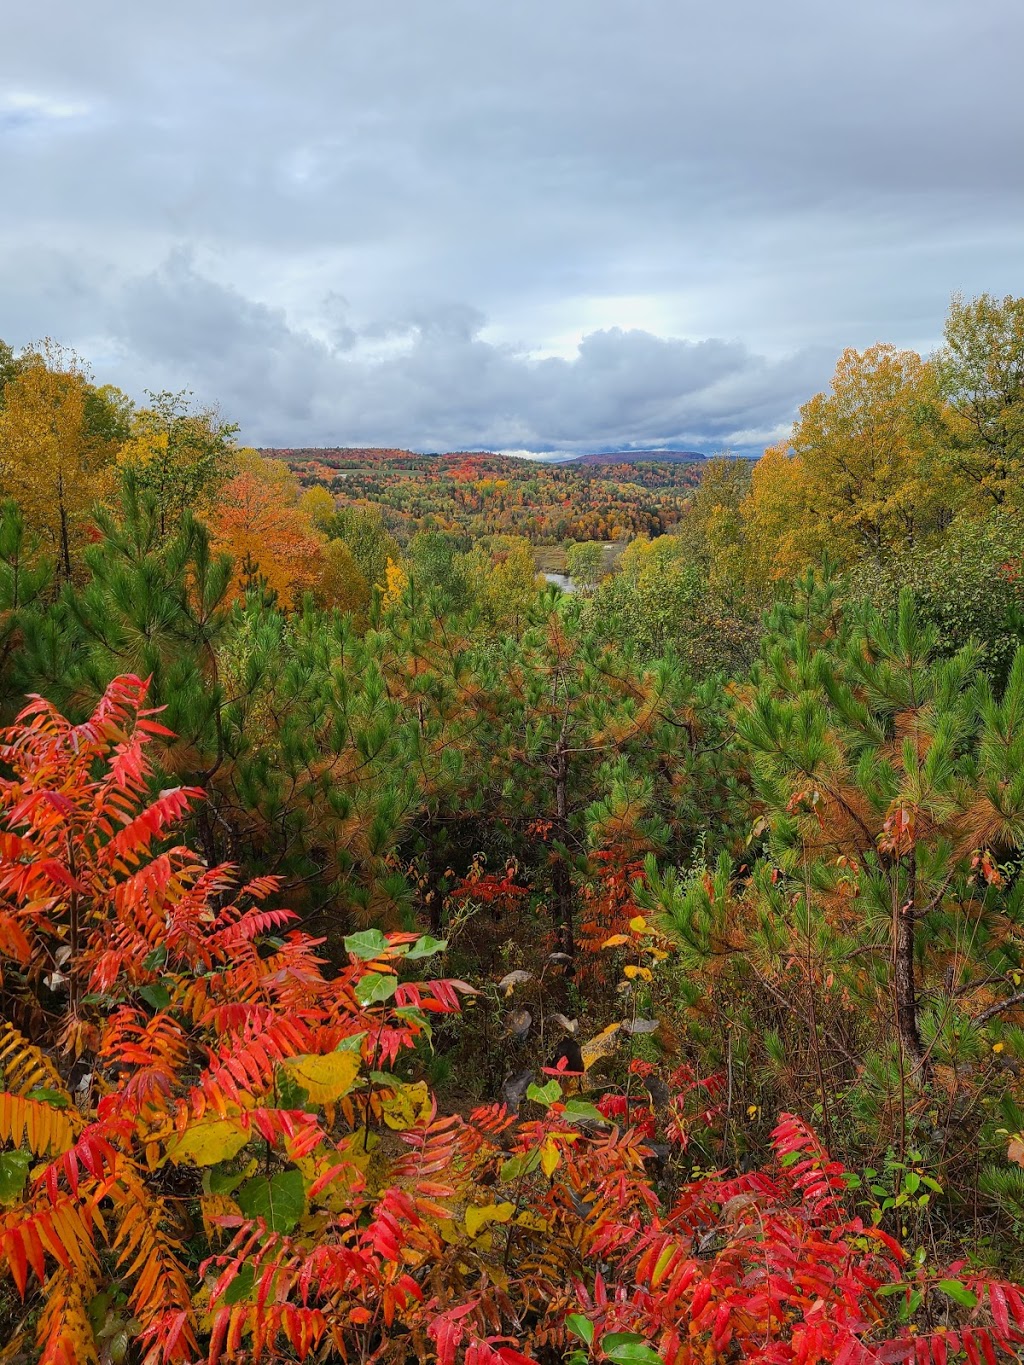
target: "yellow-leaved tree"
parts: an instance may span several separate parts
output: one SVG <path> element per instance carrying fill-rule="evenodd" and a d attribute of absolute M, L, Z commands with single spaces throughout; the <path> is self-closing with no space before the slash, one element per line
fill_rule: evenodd
<path fill-rule="evenodd" d="M 839 359 L 829 392 L 818 394 L 802 407 L 792 435 L 792 447 L 802 464 L 806 515 L 814 524 L 823 547 L 842 565 L 914 542 L 940 523 L 951 499 L 930 452 L 932 443 L 927 421 L 932 409 L 933 382 L 929 367 L 915 351 L 901 351 L 888 344 L 878 344 L 861 352 L 849 347 Z"/>
<path fill-rule="evenodd" d="M 821 546 L 823 527 L 808 505 L 808 480 L 803 457 L 794 454 L 786 441 L 767 448 L 752 470 L 749 491 L 740 508 L 743 528 L 743 572 L 748 589 L 757 600 L 768 601 L 779 583 L 791 581 L 801 570 L 817 559 Z"/>
<path fill-rule="evenodd" d="M 88 372 L 74 352 L 47 340 L 21 354 L 16 374 L 5 384 L 0 412 L 0 486 L 18 503 L 27 524 L 52 552 L 58 578 L 70 579 L 88 532 L 90 510 L 109 491 L 118 440 L 100 390 L 93 388 Z"/>

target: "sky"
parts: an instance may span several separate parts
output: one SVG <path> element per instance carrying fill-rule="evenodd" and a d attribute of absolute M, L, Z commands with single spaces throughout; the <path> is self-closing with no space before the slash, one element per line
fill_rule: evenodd
<path fill-rule="evenodd" d="M 951 293 L 1024 294 L 1024 100 L 1019 92 L 1024 10 L 1020 0 L 712 0 L 278 0 L 38 1 L 5 12 L 0 50 L 0 337 L 19 347 L 49 334 L 81 352 L 98 379 L 131 392 L 186 389 L 239 425 L 244 442 L 263 446 L 382 445 L 428 450 L 582 451 L 639 446 L 753 453 L 786 435 L 801 403 L 827 385 L 841 349 L 887 341 L 926 353 L 938 344 Z"/>

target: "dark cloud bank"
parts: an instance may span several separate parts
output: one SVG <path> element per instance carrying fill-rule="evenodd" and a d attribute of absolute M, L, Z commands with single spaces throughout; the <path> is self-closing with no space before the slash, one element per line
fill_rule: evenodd
<path fill-rule="evenodd" d="M 1017 92 L 1024 9 L 1014 0 L 867 0 L 855 7 L 731 0 L 713 7 L 676 0 L 527 0 L 502 8 L 472 0 L 308 1 L 291 13 L 264 0 L 159 7 L 49 0 L 6 20 L 0 66 L 0 336 L 19 344 L 48 332 L 79 347 L 102 377 L 131 388 L 187 386 L 240 422 L 245 439 L 264 444 L 400 444 L 423 448 L 593 449 L 628 444 L 752 450 L 786 430 L 799 402 L 827 382 L 838 349 L 885 339 L 926 350 L 936 343 L 950 292 L 1024 292 L 1024 180 L 1018 167 L 1024 108 Z"/>

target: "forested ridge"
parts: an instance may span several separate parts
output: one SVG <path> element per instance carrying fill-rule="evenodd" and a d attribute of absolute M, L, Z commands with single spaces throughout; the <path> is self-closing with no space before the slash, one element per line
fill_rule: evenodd
<path fill-rule="evenodd" d="M 881 345 L 841 355 L 830 388 L 804 403 L 790 437 L 754 461 L 539 468 L 493 456 L 281 459 L 239 445 L 232 421 L 169 391 L 135 403 L 54 342 L 0 355 L 0 1361 L 25 1362 L 373 1361 L 481 1365 L 947 1362 L 1020 1359 L 1024 1329 L 1024 299 L 954 299 L 934 356 Z M 560 547 L 577 591 L 565 595 L 538 576 L 537 546 Z"/>
<path fill-rule="evenodd" d="M 549 464 L 487 452 L 417 455 L 407 451 L 370 449 L 307 450 L 267 449 L 259 454 L 286 462 L 305 487 L 321 485 L 351 504 L 364 504 L 378 509 L 388 525 L 407 537 L 419 531 L 438 530 L 475 539 L 483 535 L 516 534 L 538 544 L 600 540 L 627 541 L 639 535 L 658 536 L 677 524 L 702 471 L 694 456 L 678 464 L 665 459 L 633 462 L 591 456 L 569 463 Z"/>

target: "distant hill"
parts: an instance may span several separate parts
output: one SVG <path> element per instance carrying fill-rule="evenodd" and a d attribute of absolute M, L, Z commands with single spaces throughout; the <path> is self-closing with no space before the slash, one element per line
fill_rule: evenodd
<path fill-rule="evenodd" d="M 704 461 L 706 457 L 701 452 L 670 450 L 630 450 L 588 454 L 575 457 L 566 463 L 589 465 L 608 465 L 631 464 L 644 462 L 675 463 L 687 464 Z"/>
<path fill-rule="evenodd" d="M 500 461 L 510 458 L 493 452 L 479 451 L 467 452 L 419 453 L 397 448 L 334 447 L 330 448 L 262 448 L 260 454 L 287 460 L 292 463 L 320 462 L 336 468 L 360 468 L 368 465 L 415 466 L 434 461 L 445 462 L 472 460 Z M 553 457 L 541 457 L 535 462 L 548 465 L 607 466 L 653 462 L 675 464 L 689 464 L 705 461 L 707 457 L 698 451 L 658 450 L 625 450 Z"/>

